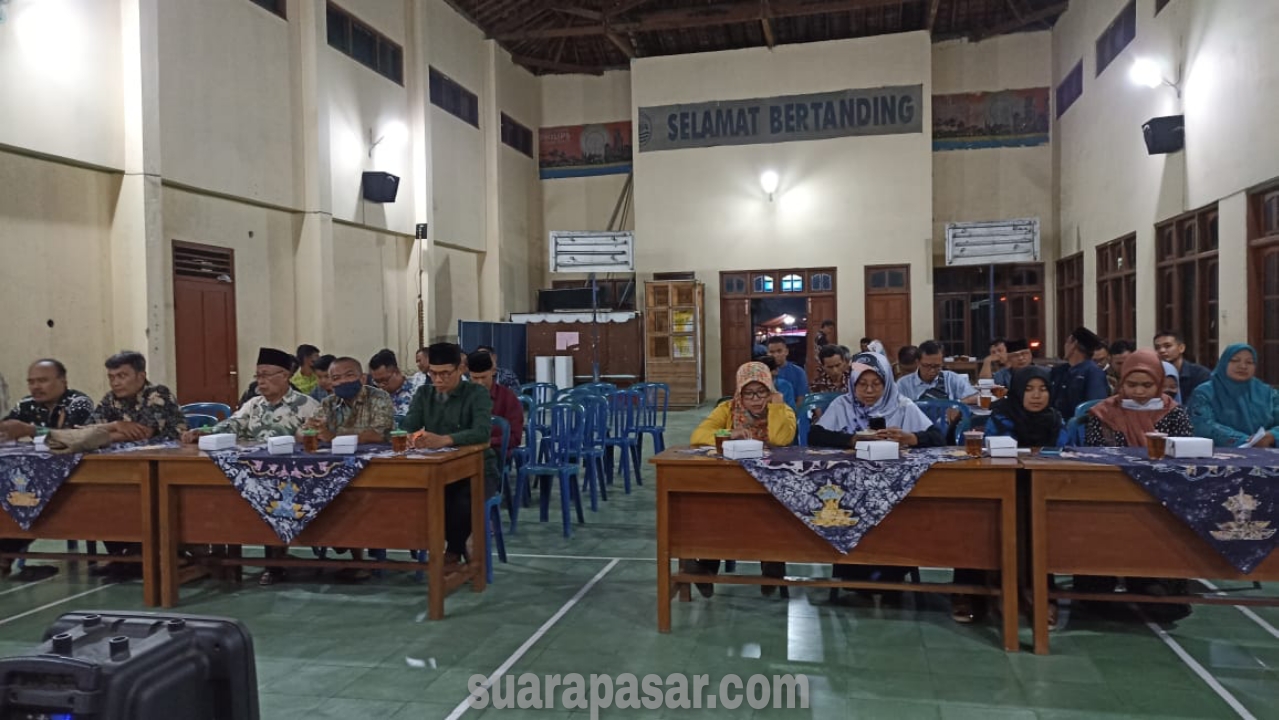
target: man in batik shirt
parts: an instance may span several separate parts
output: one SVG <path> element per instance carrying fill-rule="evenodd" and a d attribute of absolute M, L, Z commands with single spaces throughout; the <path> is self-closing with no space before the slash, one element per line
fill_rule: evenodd
<path fill-rule="evenodd" d="M 260 348 L 255 373 L 258 395 L 247 402 L 231 417 L 213 426 L 208 432 L 235 434 L 239 439 L 262 441 L 272 437 L 293 436 L 318 409 L 320 403 L 294 389 L 290 383 L 292 355 L 274 348 Z M 182 435 L 183 442 L 190 443 L 198 442 L 201 432 L 190 430 Z"/>
<path fill-rule="evenodd" d="M 159 441 L 176 441 L 187 428 L 184 414 L 167 386 L 150 384 L 146 372 L 146 359 L 142 354 L 132 351 L 124 351 L 108 358 L 105 364 L 111 390 L 102 398 L 89 423 L 102 425 L 110 434 L 112 442 L 126 442 L 153 439 Z"/>
<path fill-rule="evenodd" d="M 357 435 L 359 443 L 388 443 L 389 434 L 394 427 L 394 405 L 389 395 L 381 389 L 365 385 L 362 367 L 358 360 L 350 357 L 340 357 L 331 364 L 329 372 L 333 394 L 322 402 L 317 412 L 304 424 L 304 429 L 316 429 L 320 440 L 327 442 L 338 436 L 347 435 Z"/>
<path fill-rule="evenodd" d="M 389 394 L 393 402 L 395 415 L 402 416 L 407 414 L 419 385 L 410 377 L 406 377 L 399 367 L 395 353 L 389 349 L 383 349 L 374 355 L 369 361 L 369 371 L 376 386 Z"/>
<path fill-rule="evenodd" d="M 848 391 L 848 381 L 850 366 L 847 349 L 837 345 L 825 345 L 819 351 L 818 356 L 822 369 L 821 374 L 814 381 L 811 388 L 813 392 L 836 392 L 843 393 Z"/>
<path fill-rule="evenodd" d="M 0 432 L 12 438 L 32 437 L 41 429 L 68 429 L 80 427 L 88 423 L 95 407 L 93 401 L 84 393 L 68 388 L 66 366 L 56 359 L 41 359 L 33 363 L 28 370 L 28 389 L 30 394 L 19 402 L 0 423 Z"/>

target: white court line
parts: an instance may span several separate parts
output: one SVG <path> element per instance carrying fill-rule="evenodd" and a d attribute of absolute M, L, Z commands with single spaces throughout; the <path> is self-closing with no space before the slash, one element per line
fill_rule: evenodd
<path fill-rule="evenodd" d="M 1279 630 L 1255 613 L 1251 608 L 1240 605 L 1235 605 L 1234 608 L 1253 621 L 1274 638 L 1279 639 Z M 1220 591 L 1218 587 L 1209 581 L 1204 579 L 1197 579 L 1197 582 L 1214 591 L 1220 596 L 1225 596 L 1227 593 Z"/>
<path fill-rule="evenodd" d="M 1251 714 L 1233 694 L 1228 690 L 1163 629 L 1156 624 L 1145 619 L 1144 615 L 1137 611 L 1149 629 L 1153 632 L 1202 680 L 1228 705 L 1244 720 L 1256 720 L 1255 716 Z"/>
<path fill-rule="evenodd" d="M 0 596 L 6 595 L 33 587 L 48 582 L 57 578 L 56 575 L 39 580 L 26 583 L 20 585 L 0 592 Z"/>
<path fill-rule="evenodd" d="M 606 575 L 619 563 L 619 559 L 612 559 L 610 563 L 601 570 L 592 578 L 510 656 L 485 680 L 482 687 L 487 689 L 502 676 L 571 609 Z M 476 697 L 475 693 L 471 693 L 468 697 L 458 704 L 444 720 L 457 720 L 471 708 L 469 703 L 472 697 Z"/>
<path fill-rule="evenodd" d="M 110 583 L 55 601 L 51 602 L 19 614 L 0 620 L 0 626 L 4 625 L 42 611 L 71 601 L 103 590 L 116 584 L 117 583 Z"/>

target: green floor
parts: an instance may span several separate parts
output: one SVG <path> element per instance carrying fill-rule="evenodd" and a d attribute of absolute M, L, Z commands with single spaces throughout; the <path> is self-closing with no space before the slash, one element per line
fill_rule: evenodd
<path fill-rule="evenodd" d="M 558 522 L 538 523 L 535 510 L 522 517 L 518 535 L 508 538 L 511 563 L 497 567 L 495 584 L 480 595 L 463 590 L 449 598 L 445 621 L 425 621 L 424 587 L 405 573 L 361 586 L 331 584 L 329 576 L 267 588 L 248 585 L 234 590 L 211 583 L 184 587 L 182 611 L 236 617 L 245 622 L 254 636 L 263 720 L 343 718 L 447 718 L 468 695 L 467 678 L 497 670 L 598 575 L 599 579 L 510 665 L 508 673 L 709 674 L 715 687 L 721 675 L 804 673 L 810 678 L 811 702 L 808 710 L 605 710 L 601 716 L 647 718 L 697 716 L 791 718 L 1181 718 L 1279 717 L 1279 609 L 1259 608 L 1252 617 L 1232 607 L 1198 607 L 1193 616 L 1166 631 L 1185 659 L 1144 623 L 1105 622 L 1067 615 L 1049 657 L 1003 653 L 993 625 L 963 628 L 950 621 L 944 597 L 908 596 L 901 607 L 827 604 L 825 592 L 793 592 L 790 600 L 764 599 L 754 587 L 720 586 L 714 598 L 675 606 L 672 634 L 656 633 L 652 468 L 645 468 L 646 484 L 625 497 L 618 481 L 611 499 L 567 540 L 561 537 Z M 59 613 L 80 609 L 141 609 L 138 585 L 105 586 L 67 570 L 42 584 L 0 586 L 0 652 L 22 652 Z M 459 717 L 585 717 L 563 711 L 467 710 Z M 683 443 L 701 413 L 675 413 L 671 419 L 667 442 Z M 758 571 L 745 563 L 738 572 Z"/>

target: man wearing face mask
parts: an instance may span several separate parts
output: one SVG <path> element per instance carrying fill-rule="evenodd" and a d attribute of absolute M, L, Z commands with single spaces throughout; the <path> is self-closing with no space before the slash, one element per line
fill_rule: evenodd
<path fill-rule="evenodd" d="M 359 443 L 386 443 L 390 432 L 394 427 L 394 406 L 390 396 L 383 390 L 365 385 L 362 367 L 358 360 L 350 357 L 340 357 L 330 365 L 329 376 L 333 393 L 322 402 L 317 412 L 306 424 L 304 429 L 316 429 L 321 441 L 330 442 L 335 436 L 356 435 Z"/>
<path fill-rule="evenodd" d="M 462 350 L 454 343 L 438 343 L 427 347 L 428 375 L 432 384 L 419 389 L 403 422 L 403 429 L 413 434 L 410 442 L 415 448 L 437 449 L 490 443 L 490 428 L 493 405 L 489 390 L 482 384 L 462 381 Z M 445 533 L 446 539 L 445 574 L 456 573 L 467 554 L 466 544 L 471 532 L 471 483 L 474 479 L 448 485 L 445 490 Z M 485 498 L 496 494 L 499 475 L 496 456 L 490 446 L 485 452 Z"/>

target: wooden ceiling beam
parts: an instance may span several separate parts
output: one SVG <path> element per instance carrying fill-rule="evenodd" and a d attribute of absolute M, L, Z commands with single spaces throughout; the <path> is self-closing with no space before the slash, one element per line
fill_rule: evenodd
<path fill-rule="evenodd" d="M 583 8 L 571 7 L 557 7 L 552 8 L 557 12 L 599 22 L 604 20 L 605 16 L 601 12 Z"/>
<path fill-rule="evenodd" d="M 530 69 L 540 69 L 566 73 L 600 75 L 604 74 L 602 68 L 577 64 L 553 61 L 525 56 L 512 56 L 513 61 Z"/>
<path fill-rule="evenodd" d="M 930 33 L 931 33 L 935 25 L 936 18 L 940 7 L 940 0 L 931 0 L 929 4 L 928 9 L 925 29 Z"/>
<path fill-rule="evenodd" d="M 500 41 L 515 41 L 529 39 L 550 39 L 564 37 L 583 37 L 605 35 L 609 29 L 622 33 L 675 31 L 737 23 L 759 22 L 767 18 L 761 4 L 755 1 L 717 4 L 703 7 L 660 10 L 638 16 L 634 20 L 595 25 L 582 25 L 511 32 L 495 36 Z M 830 14 L 885 7 L 897 4 L 899 0 L 773 0 L 769 4 L 768 18 L 772 19 Z"/>
<path fill-rule="evenodd" d="M 629 59 L 635 58 L 637 54 L 634 46 L 628 39 L 612 29 L 608 29 L 605 34 L 606 39 L 611 43 Z"/>
<path fill-rule="evenodd" d="M 629 0 L 624 2 L 620 2 L 616 7 L 606 10 L 605 14 L 611 18 L 627 13 L 639 7 L 652 1 L 653 0 Z"/>
<path fill-rule="evenodd" d="M 771 10 L 769 0 L 761 0 L 761 28 L 767 47 L 771 49 L 776 46 L 776 40 L 771 20 Z"/>
<path fill-rule="evenodd" d="M 1066 11 L 1069 5 L 1069 1 L 1063 1 L 1039 10 L 990 27 L 982 28 L 970 34 L 970 40 L 976 42 L 991 37 L 1014 32 L 1034 23 L 1047 20 Z"/>

